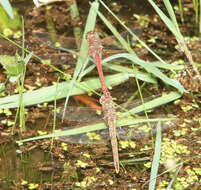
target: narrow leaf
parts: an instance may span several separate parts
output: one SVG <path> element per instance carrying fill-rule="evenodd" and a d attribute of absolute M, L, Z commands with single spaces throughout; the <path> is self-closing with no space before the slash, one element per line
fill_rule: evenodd
<path fill-rule="evenodd" d="M 152 163 L 151 172 L 149 187 L 149 190 L 154 190 L 155 188 L 155 187 L 157 176 L 159 164 L 161 152 L 161 141 L 162 137 L 161 136 L 161 122 L 159 121 L 157 125 L 156 141 L 155 146 L 154 155 Z"/>

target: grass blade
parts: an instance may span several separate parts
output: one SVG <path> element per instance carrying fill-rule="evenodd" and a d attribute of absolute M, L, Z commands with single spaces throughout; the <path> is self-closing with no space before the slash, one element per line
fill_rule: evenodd
<path fill-rule="evenodd" d="M 163 0 L 164 3 L 168 12 L 170 17 L 171 17 L 171 19 L 173 22 L 178 32 L 180 32 L 177 22 L 176 17 L 174 13 L 174 11 L 171 4 L 170 4 L 169 0 L 164 0 L 166 1 Z"/>
<path fill-rule="evenodd" d="M 27 139 L 22 140 L 19 142 L 27 142 L 29 141 L 42 139 L 46 138 L 50 138 L 54 137 L 55 138 L 61 136 L 69 136 L 81 134 L 85 133 L 99 130 L 108 128 L 106 124 L 103 122 L 104 123 L 100 123 L 89 125 L 84 126 L 80 127 L 74 127 L 68 130 L 64 131 L 57 131 L 54 133 L 46 135 L 39 136 Z M 127 126 L 141 123 L 145 123 L 150 122 L 148 123 L 156 122 L 160 120 L 161 122 L 164 121 L 170 121 L 175 120 L 175 117 L 171 117 L 173 118 L 161 118 L 147 119 L 125 118 L 119 118 L 117 121 L 117 126 L 115 127 Z M 131 127 L 133 127 L 132 125 Z"/>
<path fill-rule="evenodd" d="M 127 59 L 131 61 L 135 64 L 142 66 L 145 70 L 153 74 L 154 76 L 159 78 L 166 83 L 176 88 L 182 93 L 187 92 L 184 88 L 177 80 L 171 79 L 169 78 L 165 75 L 157 68 L 153 65 L 151 65 L 147 62 L 138 58 L 137 57 L 132 55 L 133 54 L 125 53 L 120 53 L 122 54 L 117 54 L 119 55 L 115 57 L 123 58 Z"/>
<path fill-rule="evenodd" d="M 102 0 L 99 0 L 101 3 L 114 18 L 128 31 L 131 36 L 135 39 L 144 47 L 154 56 L 162 63 L 165 63 L 165 61 L 164 61 L 155 53 L 141 40 L 122 22 L 114 13 L 110 10 Z M 98 13 L 98 14 L 103 21 L 111 31 L 111 32 L 115 31 L 112 29 L 114 28 L 104 16 L 99 12 Z M 132 54 L 133 50 L 129 51 L 128 52 Z M 118 40 L 119 40 L 118 37 L 119 36 L 116 36 Z M 114 35 L 116 34 L 114 33 L 113 33 Z"/>
<path fill-rule="evenodd" d="M 147 110 L 152 109 L 159 106 L 163 105 L 167 103 L 175 100 L 181 97 L 181 94 L 175 91 L 172 92 L 167 94 L 164 94 L 160 97 L 145 103 L 130 110 L 128 112 L 122 113 L 122 117 L 124 117 L 141 112 Z"/>
<path fill-rule="evenodd" d="M 161 143 L 162 139 L 161 126 L 161 122 L 159 121 L 157 125 L 156 141 L 155 146 L 153 161 L 152 162 L 151 173 L 149 186 L 149 190 L 154 190 L 155 188 L 156 181 L 157 177 L 158 169 L 160 159 L 161 151 Z"/>
<path fill-rule="evenodd" d="M 180 164 L 180 165 L 177 169 L 174 176 L 173 177 L 171 181 L 166 189 L 166 190 L 170 190 L 172 186 L 176 180 L 179 173 L 179 172 L 183 166 L 183 164 Z"/>
<path fill-rule="evenodd" d="M 149 2 L 153 7 L 157 13 L 161 18 L 166 25 L 169 29 L 175 36 L 176 38 L 182 40 L 183 38 L 183 37 L 177 27 L 177 24 L 175 27 L 175 23 L 170 20 L 158 7 L 152 0 L 148 0 Z M 169 12 L 171 14 L 172 14 L 170 10 Z"/>
<path fill-rule="evenodd" d="M 58 100 L 59 99 L 66 97 L 66 94 L 71 84 L 68 82 L 62 82 L 58 84 L 57 92 L 56 89 L 56 85 L 49 86 L 47 87 L 32 91 L 27 92 L 23 94 L 23 104 L 24 106 L 28 106 L 38 104 L 40 103 L 54 101 L 55 97 L 55 93 Z M 100 83 L 99 78 L 95 78 L 97 79 L 91 79 L 80 83 L 76 82 L 74 87 L 70 95 L 72 96 L 80 94 L 85 94 L 86 92 L 95 90 L 102 87 Z M 19 96 L 18 94 L 16 95 L 9 96 L 1 98 L 0 99 L 0 109 L 7 108 L 15 108 L 19 106 Z M 106 84 L 110 86 L 124 82 L 129 79 L 129 76 L 125 73 L 121 73 L 117 74 L 111 75 L 105 77 L 106 81 Z"/>
<path fill-rule="evenodd" d="M 105 64 L 101 64 L 111 70 L 123 73 L 127 73 L 130 77 L 135 77 L 143 81 L 148 82 L 153 84 L 157 84 L 157 80 L 154 77 L 154 76 L 149 73 L 147 73 L 140 71 L 136 71 L 135 76 L 133 73 L 133 69 L 126 67 L 128 66 L 123 66 L 115 64 L 111 64 L 106 62 L 103 63 Z M 92 65 L 88 67 L 82 74 L 83 76 L 90 72 L 97 66 L 94 65 Z"/>

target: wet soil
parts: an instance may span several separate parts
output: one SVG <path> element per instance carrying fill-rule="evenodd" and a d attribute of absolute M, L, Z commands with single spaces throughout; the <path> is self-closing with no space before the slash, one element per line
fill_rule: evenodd
<path fill-rule="evenodd" d="M 28 142 L 19 147 L 16 143 L 16 140 L 27 138 L 39 135 L 38 130 L 51 133 L 53 124 L 53 102 L 49 102 L 47 106 L 36 106 L 26 107 L 27 114 L 25 118 L 26 124 L 26 131 L 22 132 L 17 124 L 14 130 L 14 134 L 10 135 L 13 127 L 8 125 L 8 121 L 14 121 L 16 112 L 16 108 L 11 110 L 12 115 L 0 114 L 0 130 L 1 134 L 0 143 L 0 189 L 29 189 L 34 186 L 37 189 L 134 189 L 141 190 L 148 189 L 151 168 L 146 165 L 153 160 L 154 149 L 152 145 L 153 141 L 152 137 L 146 137 L 135 140 L 136 147 L 119 148 L 120 159 L 122 162 L 119 174 L 116 174 L 112 163 L 112 150 L 109 142 L 99 145 L 85 145 L 73 143 L 64 143 L 58 140 L 53 142 L 49 139 Z M 171 114 L 175 114 L 179 119 L 173 126 L 163 132 L 163 145 L 168 147 L 170 152 L 174 150 L 173 146 L 181 146 L 181 149 L 175 150 L 174 157 L 166 157 L 166 161 L 162 162 L 159 168 L 159 175 L 157 179 L 157 189 L 164 189 L 171 181 L 176 171 L 164 172 L 170 168 L 168 164 L 170 160 L 179 164 L 183 164 L 180 170 L 175 183 L 172 189 L 199 189 L 200 185 L 201 169 L 201 158 L 200 153 L 201 133 L 200 129 L 201 117 L 200 104 L 201 106 L 200 93 L 200 84 L 195 80 L 185 71 L 178 71 L 177 78 L 185 87 L 190 92 L 183 95 L 180 100 L 156 109 L 156 113 Z M 51 48 L 34 38 L 32 34 L 33 31 L 42 31 L 49 32 L 46 25 L 47 16 L 51 15 L 57 35 L 73 37 L 73 27 L 78 26 L 84 28 L 90 4 L 86 1 L 78 1 L 81 21 L 78 23 L 72 23 L 69 8 L 65 2 L 57 2 L 52 4 L 48 14 L 45 5 L 35 10 L 33 4 L 22 2 L 16 3 L 15 6 L 19 8 L 19 13 L 24 16 L 25 24 L 25 47 L 33 51 L 36 55 L 51 56 L 53 65 L 72 75 L 75 67 L 76 61 L 69 53 L 63 61 L 59 59 L 62 52 Z M 175 49 L 176 41 L 174 37 L 149 5 L 138 6 L 130 1 L 112 3 L 111 1 L 105 1 L 110 8 L 130 27 L 142 28 L 141 38 L 164 59 L 171 63 L 180 60 L 184 60 L 189 72 L 194 76 L 193 71 L 184 54 Z M 31 59 L 27 66 L 25 81 L 25 88 L 35 87 L 35 89 L 48 86 L 57 81 L 59 75 L 57 71 L 42 63 L 35 59 Z M 122 103 L 137 90 L 135 78 L 130 80 L 111 89 L 112 97 L 116 97 L 118 103 Z M 188 7 L 188 11 L 184 13 L 185 17 L 185 23 L 180 25 L 181 30 L 184 35 L 192 37 L 197 34 L 197 30 L 194 19 L 194 13 L 191 1 L 184 1 L 185 6 Z M 171 89 L 160 81 L 158 86 L 147 84 L 142 88 L 142 92 L 145 96 L 156 95 Z M 6 40 L 0 39 L 0 55 L 15 55 L 16 51 L 22 52 Z M 193 55 L 193 57 L 200 69 L 201 58 L 200 53 L 200 40 L 190 41 L 189 47 Z M 106 34 L 110 37 L 111 33 L 98 18 L 96 28 L 103 36 Z M 7 82 L 4 96 L 14 94 L 18 84 Z M 146 50 L 139 58 L 150 61 L 156 59 L 149 53 Z M 118 30 L 123 31 L 119 24 L 104 10 L 105 15 L 115 26 Z M 134 13 L 141 15 L 148 15 L 147 19 L 140 21 L 131 15 Z M 0 67 L 0 82 L 4 82 L 7 76 L 2 67 Z M 57 128 L 62 128 L 73 123 L 63 123 L 58 119 L 57 124 Z M 62 105 L 65 100 L 58 100 L 57 105 Z M 95 71 L 91 76 L 98 76 Z M 72 100 L 71 105 L 78 101 Z M 179 14 L 177 13 L 178 20 L 180 21 Z M 96 95 L 92 97 L 99 99 Z M 164 151 L 163 156 L 168 153 Z M 21 43 L 20 39 L 16 42 Z M 164 8 L 161 3 L 161 8 Z M 52 55 L 58 55 L 54 57 Z"/>

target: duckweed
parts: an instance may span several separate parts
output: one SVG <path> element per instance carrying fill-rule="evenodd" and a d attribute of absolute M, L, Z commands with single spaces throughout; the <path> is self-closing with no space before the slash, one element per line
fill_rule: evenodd
<path fill-rule="evenodd" d="M 119 144 L 121 148 L 125 149 L 129 147 L 129 145 L 128 141 L 124 141 L 122 140 L 118 142 L 120 143 Z"/>
<path fill-rule="evenodd" d="M 148 162 L 143 165 L 147 168 L 151 168 L 152 163 L 150 162 Z"/>
<path fill-rule="evenodd" d="M 8 120 L 7 123 L 8 126 L 10 126 L 14 125 L 15 122 L 10 120 Z"/>
<path fill-rule="evenodd" d="M 30 183 L 28 188 L 31 189 L 36 189 L 38 186 L 38 184 Z"/>
<path fill-rule="evenodd" d="M 110 185 L 113 185 L 114 183 L 114 181 L 110 179 L 108 181 Z"/>
<path fill-rule="evenodd" d="M 129 141 L 129 144 L 131 148 L 135 149 L 136 147 L 136 143 L 133 141 Z"/>
<path fill-rule="evenodd" d="M 61 145 L 64 151 L 67 151 L 68 148 L 66 143 L 64 142 L 62 142 Z"/>
<path fill-rule="evenodd" d="M 195 172 L 197 174 L 201 176 L 201 168 L 193 168 L 193 169 Z"/>
<path fill-rule="evenodd" d="M 39 130 L 36 132 L 40 135 L 44 135 L 47 134 L 47 131 L 43 131 Z"/>
<path fill-rule="evenodd" d="M 83 168 L 85 168 L 89 165 L 87 163 L 80 161 L 82 160 L 77 160 L 76 166 Z"/>
<path fill-rule="evenodd" d="M 75 183 L 77 187 L 78 186 L 82 188 L 85 188 L 91 186 L 97 179 L 95 177 L 87 176 L 82 180 L 84 181 L 78 182 Z"/>
<path fill-rule="evenodd" d="M 84 153 L 83 156 L 87 158 L 88 158 L 92 157 L 87 153 Z"/>
<path fill-rule="evenodd" d="M 191 105 L 187 105 L 189 106 L 181 106 L 181 109 L 185 112 L 187 112 L 193 108 Z"/>
<path fill-rule="evenodd" d="M 21 181 L 21 185 L 27 185 L 29 183 L 27 181 L 23 180 Z"/>
<path fill-rule="evenodd" d="M 180 154 L 190 154 L 190 151 L 189 151 L 187 146 L 180 144 L 177 143 L 173 140 L 171 140 L 166 138 L 163 140 L 162 147 L 162 153 L 160 162 L 163 163 L 168 159 L 166 158 L 175 158 L 176 161 L 182 160 L 177 156 Z"/>
<path fill-rule="evenodd" d="M 10 109 L 6 108 L 4 109 L 0 109 L 0 114 L 4 113 L 7 117 L 8 116 L 12 115 L 12 111 L 11 113 Z"/>
<path fill-rule="evenodd" d="M 88 136 L 90 140 L 101 140 L 101 136 L 98 134 L 94 132 L 88 132 L 87 135 Z"/>

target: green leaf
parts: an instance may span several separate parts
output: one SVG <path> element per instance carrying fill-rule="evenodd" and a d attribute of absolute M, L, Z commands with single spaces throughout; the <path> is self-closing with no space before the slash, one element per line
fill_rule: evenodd
<path fill-rule="evenodd" d="M 160 159 L 161 151 L 161 141 L 162 137 L 160 136 L 162 136 L 161 131 L 161 122 L 159 121 L 157 125 L 156 141 L 155 146 L 154 155 L 151 169 L 151 173 L 149 185 L 149 190 L 154 190 L 155 188 L 156 181 L 157 177 L 158 169 Z"/>
<path fill-rule="evenodd" d="M 179 82 L 179 81 L 172 79 L 169 78 L 164 74 L 156 67 L 153 65 L 152 65 L 145 61 L 140 59 L 135 56 L 131 55 L 133 54 L 126 53 L 122 53 L 115 56 L 117 57 L 115 58 L 120 57 L 118 58 L 123 58 L 127 59 L 131 61 L 135 64 L 142 66 L 146 71 L 152 73 L 154 76 L 159 78 L 164 82 L 176 88 L 182 93 L 187 92 L 184 88 Z"/>
<path fill-rule="evenodd" d="M 154 99 L 139 106 L 132 109 L 127 112 L 123 113 L 122 114 L 123 117 L 128 116 L 131 114 L 135 114 L 141 112 L 145 110 L 153 109 L 154 108 L 165 104 L 181 97 L 181 93 L 174 91 L 176 92 L 171 92 L 167 94 L 163 94 L 161 97 L 157 98 Z"/>
<path fill-rule="evenodd" d="M 103 122 L 104 123 L 100 123 L 78 127 L 73 127 L 69 129 L 64 131 L 62 130 L 59 131 L 59 130 L 51 134 L 40 136 L 35 137 L 18 141 L 21 142 L 25 142 L 42 139 L 47 138 L 54 138 L 62 136 L 69 136 L 81 134 L 99 130 L 108 128 L 106 124 Z M 132 127 L 132 129 L 137 126 L 133 126 L 134 124 L 145 123 L 150 123 L 159 121 L 170 122 L 175 120 L 176 119 L 175 117 L 165 118 L 155 118 L 151 119 L 141 118 L 140 119 L 134 118 L 123 118 L 121 117 L 117 119 L 117 127 L 125 126 Z M 136 129 L 137 131 L 137 128 Z"/>
<path fill-rule="evenodd" d="M 37 104 L 45 102 L 54 101 L 56 95 L 56 99 L 60 99 L 66 97 L 66 95 L 71 85 L 70 82 L 62 82 L 55 85 L 54 85 L 28 92 L 24 93 L 23 94 L 23 104 L 24 106 L 28 106 Z M 99 78 L 95 78 L 97 79 L 91 79 L 80 83 L 76 82 L 74 87 L 70 95 L 71 96 L 77 95 L 80 94 L 84 94 L 89 91 L 95 90 L 99 88 L 101 88 L 101 86 Z M 9 96 L 1 98 L 0 99 L 0 108 L 15 108 L 19 106 L 19 96 L 18 94 L 16 95 Z M 129 79 L 129 76 L 125 73 L 120 73 L 118 74 L 110 75 L 105 77 L 106 85 L 110 86 L 124 82 Z"/>
<path fill-rule="evenodd" d="M 153 7 L 158 14 L 169 29 L 176 37 L 176 38 L 181 40 L 182 38 L 183 40 L 183 37 L 180 32 L 178 28 L 177 24 L 175 24 L 176 21 L 173 15 L 173 10 L 171 10 L 170 5 L 171 4 L 166 3 L 166 7 L 168 8 L 168 11 L 170 15 L 173 20 L 172 22 L 164 13 L 163 13 L 161 9 L 159 9 L 157 5 L 153 2 L 155 1 L 149 0 L 148 0 L 149 2 Z"/>

